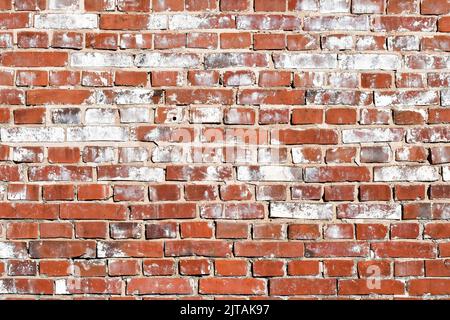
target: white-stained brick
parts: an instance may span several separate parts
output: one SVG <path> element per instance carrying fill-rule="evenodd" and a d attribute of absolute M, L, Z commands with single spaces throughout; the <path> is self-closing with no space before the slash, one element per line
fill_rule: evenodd
<path fill-rule="evenodd" d="M 149 156 L 147 149 L 143 147 L 124 147 L 126 148 L 121 148 L 120 153 L 119 161 L 124 163 L 133 162 L 143 162 L 148 160 L 148 156 Z"/>
<path fill-rule="evenodd" d="M 435 69 L 438 64 L 438 69 L 450 69 L 450 56 L 435 55 L 428 52 L 421 55 L 414 54 L 405 56 L 404 60 L 406 66 L 414 66 L 413 69 Z"/>
<path fill-rule="evenodd" d="M 302 168 L 297 167 L 279 166 L 239 166 L 237 173 L 238 180 L 243 181 L 301 181 L 302 177 Z"/>
<path fill-rule="evenodd" d="M 226 86 L 247 86 L 251 85 L 255 82 L 254 75 L 246 73 L 235 73 L 227 78 L 226 81 Z"/>
<path fill-rule="evenodd" d="M 382 142 L 389 142 L 402 141 L 404 134 L 404 130 L 399 128 L 373 128 L 369 129 L 352 129 L 342 130 L 342 139 L 344 143 L 359 143 Z"/>
<path fill-rule="evenodd" d="M 301 53 L 283 53 L 285 54 L 274 55 L 275 68 L 290 69 L 328 69 L 337 67 L 337 54 L 323 54 Z"/>
<path fill-rule="evenodd" d="M 48 0 L 48 8 L 51 10 L 75 10 L 79 9 L 81 0 Z"/>
<path fill-rule="evenodd" d="M 445 166 L 447 167 L 443 167 L 443 180 L 446 181 L 450 181 L 450 166 Z"/>
<path fill-rule="evenodd" d="M 67 280 L 65 279 L 58 279 L 56 280 L 55 281 L 55 294 L 59 295 L 63 295 L 70 294 L 70 292 L 68 289 L 67 284 Z"/>
<path fill-rule="evenodd" d="M 318 154 L 316 159 L 312 159 L 307 155 L 308 151 L 308 148 L 298 147 L 300 148 L 292 148 L 292 162 L 296 164 L 299 163 L 303 163 L 301 164 L 308 163 L 319 163 L 321 159 L 321 155 L 319 154 Z"/>
<path fill-rule="evenodd" d="M 379 13 L 383 13 L 384 9 L 384 5 L 383 1 L 359 0 L 353 0 L 352 3 L 352 7 L 351 12 L 353 13 L 362 14 Z"/>
<path fill-rule="evenodd" d="M 320 0 L 320 4 L 319 11 L 322 13 L 346 13 L 350 12 L 350 5 L 351 1 L 349 0 Z"/>
<path fill-rule="evenodd" d="M 307 104 L 320 105 L 348 105 L 352 106 L 357 105 L 369 105 L 371 101 L 372 97 L 372 93 L 357 91 L 335 90 L 308 90 L 307 93 L 306 100 Z"/>
<path fill-rule="evenodd" d="M 398 50 L 405 51 L 418 51 L 420 47 L 420 41 L 419 37 L 415 36 L 407 35 L 409 36 L 403 36 L 389 37 L 388 40 L 388 47 L 390 51 L 394 51 Z"/>
<path fill-rule="evenodd" d="M 196 29 L 200 28 L 200 26 L 206 22 L 206 17 L 202 17 L 193 15 L 185 14 L 176 14 L 169 17 L 169 29 L 175 30 L 180 29 Z"/>
<path fill-rule="evenodd" d="M 85 119 L 85 123 L 88 124 L 114 124 L 115 122 L 117 111 L 114 109 L 106 109 L 96 108 L 94 109 L 88 109 L 86 110 Z"/>
<path fill-rule="evenodd" d="M 164 15 L 150 15 L 148 18 L 148 20 L 147 29 L 152 30 L 163 30 L 168 28 L 168 16 Z"/>
<path fill-rule="evenodd" d="M 270 14 L 264 15 L 260 14 L 256 15 L 250 15 L 237 15 L 236 19 L 236 23 L 237 29 L 242 30 L 292 30 L 297 30 L 301 28 L 301 18 L 296 16 L 294 20 L 292 16 L 285 15 L 279 16 Z"/>
<path fill-rule="evenodd" d="M 223 117 L 223 113 L 221 109 L 217 107 L 195 107 L 197 108 L 191 110 L 190 115 L 191 113 L 191 123 L 219 123 L 221 122 Z"/>
<path fill-rule="evenodd" d="M 186 121 L 187 117 L 188 110 L 184 107 L 173 107 L 166 109 L 164 112 L 164 118 L 163 123 L 181 123 Z"/>
<path fill-rule="evenodd" d="M 390 91 L 386 92 L 375 92 L 374 100 L 377 107 L 405 106 L 424 106 L 431 105 L 439 103 L 439 96 L 437 91 L 409 91 L 397 92 Z"/>
<path fill-rule="evenodd" d="M 354 70 L 397 70 L 401 68 L 401 59 L 399 56 L 392 54 L 339 54 L 339 67 L 343 69 Z"/>
<path fill-rule="evenodd" d="M 56 109 L 51 109 L 51 114 L 52 122 L 56 124 L 80 124 L 81 122 L 81 110 L 78 108 L 60 108 Z"/>
<path fill-rule="evenodd" d="M 13 34 L 11 33 L 3 33 L 1 34 L 0 35 L 0 43 L 2 43 L 4 47 L 9 48 L 13 47 L 14 46 L 13 39 Z"/>
<path fill-rule="evenodd" d="M 352 49 L 354 45 L 354 41 L 352 36 L 349 35 L 345 36 L 341 36 L 343 35 L 337 36 L 330 35 L 323 38 L 322 45 L 323 49 L 330 50 L 348 50 Z"/>
<path fill-rule="evenodd" d="M 71 67 L 78 68 L 87 68 L 110 67 L 129 67 L 133 66 L 133 56 L 125 53 L 92 52 L 77 52 L 71 54 L 70 59 L 70 63 Z"/>
<path fill-rule="evenodd" d="M 211 163 L 222 163 L 224 160 L 224 155 L 225 151 L 221 148 L 217 148 L 216 146 L 210 146 L 200 147 L 194 146 L 189 152 L 185 149 L 186 154 L 187 162 L 192 163 L 202 163 L 206 162 Z M 234 161 L 237 162 L 237 160 Z"/>
<path fill-rule="evenodd" d="M 438 127 L 432 127 L 412 128 L 407 131 L 406 139 L 408 143 L 415 143 L 419 142 L 424 143 L 422 142 L 429 143 L 450 142 L 450 128 L 446 126 Z"/>
<path fill-rule="evenodd" d="M 268 66 L 271 59 L 271 56 L 268 54 L 248 52 L 226 52 L 224 53 L 215 53 L 209 54 L 205 56 L 205 64 L 206 68 L 211 69 L 218 68 L 241 67 L 255 67 Z"/>
<path fill-rule="evenodd" d="M 368 35 L 364 36 L 362 35 L 357 37 L 356 44 L 356 50 L 361 51 L 368 50 L 372 50 L 376 48 L 378 48 L 379 45 L 376 40 L 377 38 L 376 36 Z M 383 42 L 382 47 L 383 49 L 387 49 L 385 42 Z"/>
<path fill-rule="evenodd" d="M 258 162 L 260 163 L 269 164 L 273 163 L 274 164 L 286 163 L 287 161 L 287 157 L 285 151 L 286 150 L 283 146 L 282 148 L 276 147 L 260 147 L 262 148 L 258 148 Z"/>
<path fill-rule="evenodd" d="M 356 88 L 358 85 L 359 78 L 359 74 L 355 73 L 347 72 L 338 72 L 334 73 L 330 73 L 328 77 L 328 81 L 330 86 L 338 88 Z M 364 91 L 364 94 L 368 95 L 368 93 Z"/>
<path fill-rule="evenodd" d="M 170 53 L 150 52 L 136 55 L 135 61 L 134 62 L 137 67 L 160 68 L 189 68 L 202 66 L 201 65 L 202 62 L 199 56 L 195 54 L 185 53 Z"/>
<path fill-rule="evenodd" d="M 104 87 L 111 86 L 112 78 L 111 74 L 106 72 L 98 71 L 99 72 L 93 71 L 90 72 L 85 74 L 83 74 L 81 84 L 88 87 L 93 86 Z"/>
<path fill-rule="evenodd" d="M 115 95 L 114 103 L 119 105 L 142 104 L 153 104 L 153 97 L 155 94 L 155 90 L 143 89 L 137 88 L 139 89 L 127 89 L 119 90 L 115 91 L 116 97 Z"/>
<path fill-rule="evenodd" d="M 378 167 L 374 168 L 374 181 L 435 181 L 439 180 L 440 174 L 439 176 L 438 168 L 429 166 L 391 166 L 387 167 Z"/>
<path fill-rule="evenodd" d="M 369 30 L 370 25 L 368 16 L 351 16 L 345 15 L 347 16 L 321 16 L 305 17 L 304 22 L 304 31 L 323 31 L 327 30 L 334 31 L 364 31 Z"/>
<path fill-rule="evenodd" d="M 50 13 L 46 14 L 38 14 L 34 16 L 34 27 L 38 29 L 94 29 L 98 27 L 98 16 L 95 14 L 71 14 Z"/>
<path fill-rule="evenodd" d="M 150 120 L 150 112 L 148 108 L 138 107 L 131 107 L 129 108 L 121 108 L 120 111 L 120 119 L 122 123 L 130 123 L 149 122 Z"/>
<path fill-rule="evenodd" d="M 361 219 L 385 219 L 400 220 L 402 211 L 400 204 L 374 204 L 353 203 L 349 204 L 339 205 L 337 211 L 338 218 Z"/>
<path fill-rule="evenodd" d="M 446 89 L 441 91 L 441 105 L 444 106 L 450 106 L 450 89 Z"/>
<path fill-rule="evenodd" d="M 93 162 L 96 163 L 100 163 L 113 162 L 115 159 L 115 151 L 113 147 L 98 147 L 96 148 L 92 148 L 91 147 L 90 152 L 93 158 Z M 88 149 L 84 149 L 84 153 L 87 153 Z"/>
<path fill-rule="evenodd" d="M 168 27 L 172 30 L 200 29 L 211 29 L 225 27 L 230 25 L 232 21 L 233 17 L 228 15 L 224 15 L 216 17 L 208 15 L 202 15 L 180 14 L 175 14 L 169 17 Z M 214 25 L 217 23 L 217 26 Z"/>
<path fill-rule="evenodd" d="M 6 197 L 6 185 L 0 185 L 0 201 L 3 201 Z"/>
<path fill-rule="evenodd" d="M 43 152 L 36 153 L 34 150 L 26 147 L 15 147 L 13 150 L 13 155 L 12 157 L 13 161 L 18 162 L 35 162 L 37 158 L 37 162 L 42 162 L 44 158 L 44 156 Z"/>
<path fill-rule="evenodd" d="M 53 127 L 49 128 L 35 127 L 17 127 L 15 128 L 1 128 L 0 133 L 1 141 L 6 142 L 63 142 L 65 138 L 65 132 L 63 128 L 57 128 Z"/>
<path fill-rule="evenodd" d="M 301 11 L 318 11 L 319 7 L 319 0 L 296 0 L 295 3 L 294 10 Z"/>
<path fill-rule="evenodd" d="M 185 148 L 181 146 L 168 145 L 166 146 L 158 146 L 153 149 L 152 156 L 152 161 L 158 163 L 167 163 L 171 162 L 173 163 L 182 162 L 186 162 L 187 156 Z"/>
<path fill-rule="evenodd" d="M 287 202 L 271 202 L 270 205 L 270 217 L 275 218 L 286 218 L 303 219 L 324 220 L 328 220 L 332 219 L 333 215 L 333 204 L 322 204 Z"/>
<path fill-rule="evenodd" d="M 71 142 L 76 141 L 127 141 L 129 136 L 127 128 L 123 127 L 117 127 L 95 126 L 87 126 L 83 127 L 69 127 L 67 130 L 67 141 Z"/>
<path fill-rule="evenodd" d="M 27 257 L 26 248 L 23 248 L 23 249 L 18 246 L 13 242 L 0 242 L 0 259 L 21 258 L 25 258 Z M 0 288 L 0 293 L 3 293 L 2 292 Z M 0 287 L 1 289 L 1 284 L 0 283 Z"/>

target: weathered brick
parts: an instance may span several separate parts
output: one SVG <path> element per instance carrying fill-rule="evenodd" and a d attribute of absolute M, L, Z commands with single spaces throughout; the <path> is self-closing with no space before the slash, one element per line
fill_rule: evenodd
<path fill-rule="evenodd" d="M 330 220 L 333 215 L 333 208 L 331 204 L 300 203 L 288 202 L 272 202 L 270 205 L 270 217 L 277 218 L 286 218 L 305 219 L 309 219 Z"/>

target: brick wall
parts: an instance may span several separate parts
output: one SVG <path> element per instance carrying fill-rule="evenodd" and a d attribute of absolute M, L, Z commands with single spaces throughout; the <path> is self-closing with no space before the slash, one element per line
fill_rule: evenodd
<path fill-rule="evenodd" d="M 450 297 L 450 89 L 450 2 L 446 0 L 34 0 L 0 0 L 0 294 L 2 298 L 95 297 L 220 297 L 395 298 L 441 298 Z"/>

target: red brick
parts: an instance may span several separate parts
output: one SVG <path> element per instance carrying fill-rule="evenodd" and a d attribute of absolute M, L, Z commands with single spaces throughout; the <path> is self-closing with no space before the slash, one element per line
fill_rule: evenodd
<path fill-rule="evenodd" d="M 199 280 L 199 292 L 203 294 L 245 294 L 260 295 L 265 293 L 266 289 L 266 284 L 263 280 L 248 278 L 203 278 Z"/>
<path fill-rule="evenodd" d="M 247 265 L 247 261 L 242 259 L 228 259 L 224 260 L 220 259 L 216 259 L 218 260 L 215 260 L 215 267 L 216 275 L 219 276 L 245 276 L 247 273 L 248 268 Z"/>

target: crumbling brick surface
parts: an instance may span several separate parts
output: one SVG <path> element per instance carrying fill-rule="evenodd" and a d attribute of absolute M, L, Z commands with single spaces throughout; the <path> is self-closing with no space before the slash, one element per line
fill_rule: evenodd
<path fill-rule="evenodd" d="M 132 297 L 137 299 L 162 297 L 245 298 L 450 298 L 450 1 L 441 0 L 0 0 L 0 298 L 105 298 Z"/>

